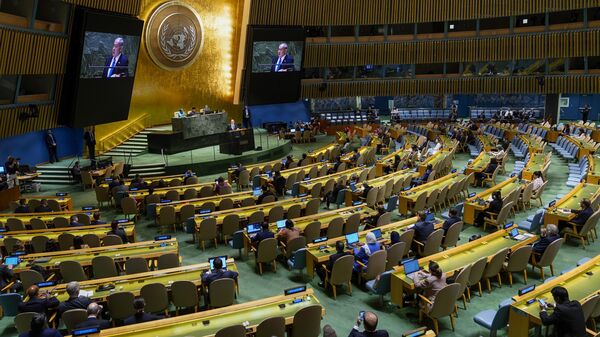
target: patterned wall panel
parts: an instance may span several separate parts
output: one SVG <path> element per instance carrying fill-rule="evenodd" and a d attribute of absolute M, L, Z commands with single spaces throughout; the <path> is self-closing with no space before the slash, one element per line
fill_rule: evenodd
<path fill-rule="evenodd" d="M 109 11 L 137 16 L 140 11 L 140 0 L 64 0 L 62 1 L 70 4 L 88 7 L 98 9 Z"/>
<path fill-rule="evenodd" d="M 284 1 L 262 0 L 253 0 L 250 17 L 250 24 L 273 25 L 305 25 L 309 26 L 328 25 L 360 25 L 429 22 L 433 22 L 449 20 L 467 20 L 479 18 L 500 17 L 514 15 L 519 15 L 595 7 L 600 7 L 600 0 L 447 0 L 288 0 Z"/>
<path fill-rule="evenodd" d="M 39 117 L 35 118 L 31 118 L 25 121 L 19 121 L 19 115 L 23 112 L 29 111 L 27 106 L 7 108 L 9 109 L 0 109 L 0 138 L 8 137 L 42 129 L 57 127 L 57 110 L 55 104 L 47 104 L 45 105 L 38 105 Z"/>
<path fill-rule="evenodd" d="M 64 73 L 64 67 L 67 51 L 67 38 L 60 36 L 36 34 L 36 33 L 3 28 L 0 32 L 0 74 L 5 75 L 19 74 L 24 75 L 34 74 L 38 75 L 53 74 L 60 74 Z"/>
<path fill-rule="evenodd" d="M 503 78 L 497 77 L 455 78 L 425 79 L 390 79 L 359 81 L 346 81 L 328 82 L 326 90 L 322 90 L 322 82 L 310 80 L 302 82 L 302 98 L 317 98 L 363 96 L 384 96 L 438 94 L 481 94 L 546 93 L 595 93 L 600 92 L 600 76 L 584 76 L 566 75 L 564 76 L 545 76 L 545 86 L 540 86 L 536 76 L 510 77 Z"/>

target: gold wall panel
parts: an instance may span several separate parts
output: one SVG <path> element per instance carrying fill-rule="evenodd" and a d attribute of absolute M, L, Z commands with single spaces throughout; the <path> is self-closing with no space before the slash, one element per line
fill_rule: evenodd
<path fill-rule="evenodd" d="M 61 0 L 64 2 L 76 5 L 98 9 L 120 13 L 128 14 L 135 16 L 139 14 L 140 10 L 140 0 Z"/>
<path fill-rule="evenodd" d="M 0 28 L 0 74 L 5 75 L 30 75 L 63 74 L 65 70 L 64 66 L 67 50 L 67 38 L 59 36 L 45 35 L 5 28 Z"/>
<path fill-rule="evenodd" d="M 308 26 L 331 25 L 359 25 L 432 22 L 451 20 L 469 20 L 473 19 L 539 13 L 596 7 L 600 7 L 600 0 L 284 0 L 253 0 L 250 16 L 250 23 L 264 25 L 304 25 Z"/>
<path fill-rule="evenodd" d="M 304 66 L 308 68 L 316 68 L 334 66 L 354 66 L 370 64 L 380 65 L 391 64 L 423 64 L 453 62 L 499 61 L 518 59 L 538 59 L 547 58 L 593 56 L 600 56 L 600 30 L 579 31 L 516 35 L 499 37 L 425 41 L 354 43 L 316 44 L 306 44 Z"/>
<path fill-rule="evenodd" d="M 237 51 L 234 46 L 238 45 L 243 0 L 224 0 L 220 1 L 204 0 L 181 0 L 185 3 L 193 7 L 199 14 L 203 23 L 204 33 L 204 44 L 200 55 L 194 64 L 182 70 L 165 70 L 157 66 L 151 59 L 147 51 L 145 41 L 142 39 L 135 78 L 133 93 L 129 115 L 129 120 L 146 113 L 150 116 L 150 123 L 154 125 L 169 123 L 174 112 L 180 108 L 188 110 L 193 106 L 200 108 L 207 105 L 213 109 L 225 110 L 238 120 L 240 116 L 240 107 L 232 104 L 234 78 L 237 62 Z M 154 9 L 167 1 L 161 0 L 141 0 L 140 19 L 147 21 Z M 97 126 L 97 135 L 99 139 L 127 122 L 117 122 Z M 224 34 L 229 34 L 232 42 L 225 44 Z"/>
<path fill-rule="evenodd" d="M 56 127 L 57 123 L 57 115 L 56 113 L 57 109 L 55 104 L 38 104 L 39 117 L 29 119 L 25 121 L 20 121 L 18 118 L 19 114 L 24 111 L 28 111 L 28 106 L 14 107 L 6 109 L 0 109 L 1 122 L 0 123 L 0 138 L 8 137 L 43 129 Z"/>
<path fill-rule="evenodd" d="M 363 96 L 421 95 L 426 94 L 440 95 L 447 94 L 505 94 L 528 93 L 548 94 L 557 93 L 586 93 L 590 94 L 600 92 L 600 76 L 563 75 L 565 76 L 545 76 L 545 87 L 540 87 L 536 76 L 510 77 L 447 78 L 431 79 L 392 79 L 353 81 L 339 81 L 327 82 L 327 90 L 322 90 L 320 81 L 308 80 L 303 80 L 302 87 L 302 98 L 325 98 Z"/>

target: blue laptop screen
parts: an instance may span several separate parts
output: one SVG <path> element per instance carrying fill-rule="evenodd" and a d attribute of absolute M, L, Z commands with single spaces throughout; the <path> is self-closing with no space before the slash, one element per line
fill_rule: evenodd
<path fill-rule="evenodd" d="M 281 229 L 285 227 L 286 222 L 285 218 L 284 220 L 279 220 L 276 222 L 278 230 L 279 229 Z"/>
<path fill-rule="evenodd" d="M 208 259 L 209 265 L 210 263 L 210 268 L 211 270 L 215 270 L 214 263 L 215 259 L 220 259 L 222 263 L 222 269 L 226 270 L 227 268 L 227 256 L 220 256 L 216 257 L 212 257 Z"/>
<path fill-rule="evenodd" d="M 259 223 L 253 223 L 255 224 L 251 224 L 247 225 L 247 230 L 248 234 L 252 234 L 257 232 L 260 231 L 260 227 L 261 228 Z"/>
<path fill-rule="evenodd" d="M 254 189 L 253 192 L 253 196 L 256 197 L 260 196 L 261 194 L 261 189 Z"/>
<path fill-rule="evenodd" d="M 404 271 L 406 275 L 408 275 L 413 273 L 419 270 L 419 266 L 418 261 L 417 259 L 411 259 L 404 262 L 403 261 Z"/>
<path fill-rule="evenodd" d="M 347 244 L 353 244 L 358 242 L 359 240 L 358 233 L 350 233 L 352 234 L 347 234 L 346 237 Z"/>
<path fill-rule="evenodd" d="M 382 236 L 381 230 L 380 229 L 376 229 L 371 232 L 375 235 L 376 239 L 380 239 Z"/>

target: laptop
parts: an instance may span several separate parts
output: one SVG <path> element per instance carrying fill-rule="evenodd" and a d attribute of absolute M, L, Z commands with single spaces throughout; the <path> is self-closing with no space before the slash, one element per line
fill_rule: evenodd
<path fill-rule="evenodd" d="M 290 132 L 294 132 L 297 130 L 295 129 L 290 129 Z"/>
<path fill-rule="evenodd" d="M 514 227 L 509 233 L 510 238 L 520 241 L 525 240 L 527 237 L 527 235 L 521 234 L 519 233 L 518 228 Z"/>
<path fill-rule="evenodd" d="M 284 220 L 278 220 L 276 223 L 278 231 L 279 230 L 285 227 L 286 223 L 286 222 L 285 218 Z"/>
<path fill-rule="evenodd" d="M 255 223 L 251 224 L 248 224 L 247 227 L 247 232 L 248 234 L 252 234 L 256 233 L 260 231 L 261 227 L 260 223 Z"/>
<path fill-rule="evenodd" d="M 371 232 L 375 235 L 376 240 L 378 240 L 382 239 L 382 236 L 381 229 L 376 229 Z"/>
<path fill-rule="evenodd" d="M 222 262 L 222 268 L 223 270 L 227 270 L 227 256 L 215 256 L 217 257 L 212 257 L 208 259 L 208 261 L 210 265 L 210 270 L 213 271 L 215 270 L 214 266 L 214 262 L 216 259 L 220 259 Z"/>
<path fill-rule="evenodd" d="M 416 273 L 420 268 L 417 259 L 411 259 L 403 261 L 402 265 L 404 266 L 404 271 L 406 276 L 412 278 L 414 273 Z"/>
<path fill-rule="evenodd" d="M 253 196 L 256 197 L 260 196 L 261 194 L 261 189 L 254 189 L 253 192 Z"/>
<path fill-rule="evenodd" d="M 350 189 L 354 192 L 356 189 L 356 184 L 354 183 L 350 183 L 349 185 Z"/>
<path fill-rule="evenodd" d="M 359 242 L 359 237 L 357 232 L 349 234 L 348 233 L 345 237 L 346 239 L 346 243 L 347 247 L 351 249 L 354 248 L 353 245 Z"/>
<path fill-rule="evenodd" d="M 20 262 L 20 260 L 18 256 L 9 256 L 5 258 L 4 264 L 6 265 L 10 265 L 14 266 L 19 264 Z"/>
<path fill-rule="evenodd" d="M 434 222 L 435 220 L 435 215 L 433 213 L 429 212 L 427 212 L 426 215 L 425 221 L 428 222 Z"/>
<path fill-rule="evenodd" d="M 199 212 L 199 214 L 206 214 L 211 213 L 211 209 L 201 209 Z"/>

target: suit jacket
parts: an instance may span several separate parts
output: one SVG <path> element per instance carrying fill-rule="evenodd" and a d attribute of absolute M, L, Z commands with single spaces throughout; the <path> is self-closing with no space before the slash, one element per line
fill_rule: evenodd
<path fill-rule="evenodd" d="M 347 252 L 343 252 L 341 253 L 335 253 L 331 255 L 330 255 L 329 259 L 327 263 L 327 269 L 330 271 L 332 271 L 333 266 L 336 261 L 340 258 L 344 256 L 349 255 Z"/>
<path fill-rule="evenodd" d="M 236 123 L 235 128 L 236 129 L 232 128 L 231 124 L 228 124 L 227 129 L 227 131 L 234 131 L 240 128 L 239 127 Z"/>
<path fill-rule="evenodd" d="M 52 212 L 52 208 L 51 208 L 47 206 L 45 207 L 41 205 L 39 206 L 38 206 L 33 210 L 38 213 L 41 212 Z"/>
<path fill-rule="evenodd" d="M 348 336 L 349 337 L 389 337 L 389 335 L 387 331 L 383 330 L 378 330 L 374 332 L 365 331 L 361 332 L 356 329 L 353 328 Z"/>
<path fill-rule="evenodd" d="M 26 206 L 19 206 L 15 209 L 14 213 L 29 213 L 31 212 L 29 206 L 25 205 Z"/>
<path fill-rule="evenodd" d="M 274 233 L 268 230 L 262 230 L 252 237 L 252 241 L 257 243 L 265 239 L 270 238 L 274 238 Z"/>
<path fill-rule="evenodd" d="M 5 286 L 9 284 L 14 276 L 14 271 L 7 266 L 8 265 L 0 264 L 0 289 L 4 288 Z"/>
<path fill-rule="evenodd" d="M 554 336 L 559 337 L 586 337 L 586 326 L 583 311 L 579 302 L 575 301 L 570 301 L 565 303 L 556 305 L 551 315 L 544 311 L 540 312 L 540 318 L 544 326 L 545 325 L 554 325 Z"/>
<path fill-rule="evenodd" d="M 414 240 L 416 240 L 420 242 L 425 243 L 429 235 L 434 231 L 434 227 L 433 223 L 426 221 L 419 221 L 414 225 L 415 235 Z"/>
<path fill-rule="evenodd" d="M 144 312 L 143 314 L 139 315 L 135 315 L 131 316 L 124 320 L 124 324 L 127 325 L 135 324 L 140 323 L 156 320 L 158 320 L 164 318 L 162 315 L 156 315 Z"/>
<path fill-rule="evenodd" d="M 483 172 L 484 173 L 488 174 L 492 174 L 496 169 L 497 168 L 497 164 L 494 164 L 490 163 Z"/>
<path fill-rule="evenodd" d="M 50 308 L 54 308 L 59 306 L 59 302 L 54 296 L 49 298 L 34 298 L 30 299 L 26 302 L 19 303 L 18 308 L 19 312 L 28 312 L 45 313 Z"/>
<path fill-rule="evenodd" d="M 56 137 L 54 134 L 50 135 L 51 134 L 45 134 L 45 137 L 44 137 L 46 145 L 48 148 L 52 147 L 56 147 L 57 141 L 56 142 Z"/>
<path fill-rule="evenodd" d="M 119 228 L 115 231 L 109 231 L 108 234 L 113 235 L 119 236 L 122 239 L 123 243 L 128 243 L 128 241 L 126 233 L 123 228 Z"/>
<path fill-rule="evenodd" d="M 588 208 L 581 210 L 572 210 L 572 212 L 577 214 L 575 218 L 574 218 L 569 222 L 571 222 L 577 225 L 583 226 L 585 223 L 593 213 L 594 212 L 592 208 L 588 206 Z"/>
<path fill-rule="evenodd" d="M 221 270 L 211 272 L 207 272 L 203 274 L 201 278 L 204 285 L 210 286 L 210 284 L 214 281 L 225 278 L 230 278 L 236 280 L 238 276 L 238 273 L 233 271 L 220 269 Z"/>
<path fill-rule="evenodd" d="M 84 140 L 87 146 L 95 145 L 96 143 L 95 135 L 93 132 L 87 131 L 84 134 Z"/>
<path fill-rule="evenodd" d="M 128 59 L 125 54 L 122 53 L 119 57 L 114 67 L 112 75 L 119 75 L 119 77 L 128 77 Z M 112 54 L 111 56 L 107 56 L 105 60 L 105 64 L 102 76 L 103 78 L 107 78 L 109 69 L 112 62 Z"/>
<path fill-rule="evenodd" d="M 294 71 L 294 58 L 288 54 L 286 54 L 283 59 L 280 65 L 279 70 L 292 71 Z M 271 72 L 276 72 L 276 68 L 279 57 L 278 58 L 277 56 L 272 58 L 272 61 Z"/>
<path fill-rule="evenodd" d="M 98 327 L 101 329 L 107 329 L 111 327 L 111 325 L 109 321 L 108 320 L 100 319 L 92 317 L 88 317 L 87 320 L 77 324 L 74 328 L 79 329 L 93 327 Z"/>
<path fill-rule="evenodd" d="M 62 337 L 61 333 L 58 330 L 50 328 L 45 328 L 39 335 L 35 335 L 35 337 Z M 27 331 L 20 334 L 19 333 L 19 337 L 31 337 L 30 333 L 31 332 Z"/>
<path fill-rule="evenodd" d="M 501 200 L 495 200 L 495 199 L 491 201 L 487 209 L 486 210 L 487 212 L 498 213 L 499 213 L 503 206 L 503 201 Z"/>
<path fill-rule="evenodd" d="M 456 216 L 448 218 L 443 224 L 443 228 L 445 234 L 447 231 L 453 224 L 458 222 L 462 220 L 457 216 Z"/>
<path fill-rule="evenodd" d="M 73 309 L 87 309 L 88 305 L 92 302 L 89 298 L 81 296 L 75 298 L 71 298 L 59 304 L 58 311 L 61 316 L 65 311 Z"/>
<path fill-rule="evenodd" d="M 556 235 L 554 236 L 549 236 L 543 237 L 533 245 L 533 252 L 540 255 L 544 253 L 546 249 L 551 243 L 560 238 L 560 236 Z"/>

